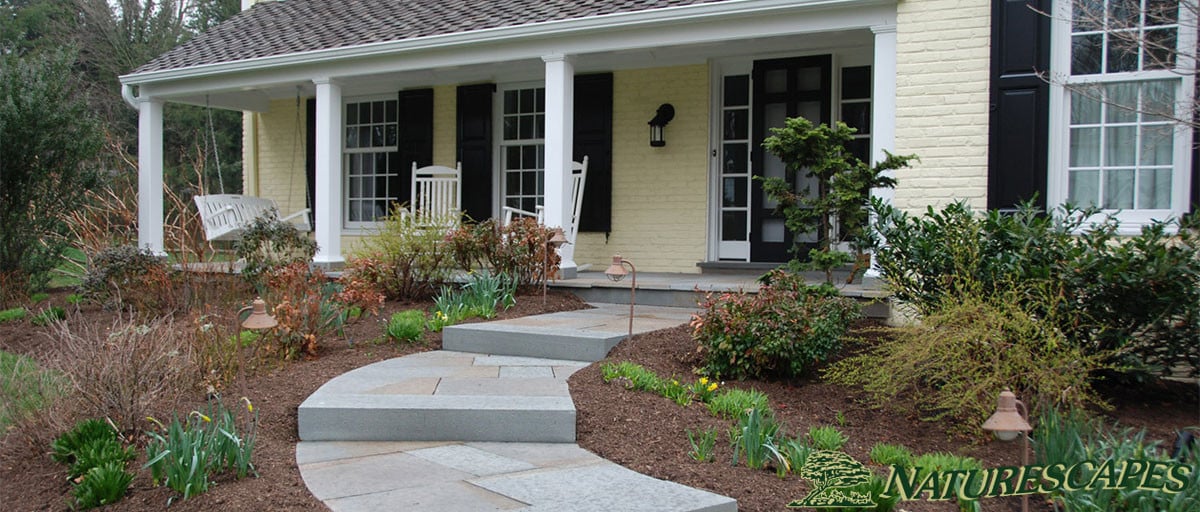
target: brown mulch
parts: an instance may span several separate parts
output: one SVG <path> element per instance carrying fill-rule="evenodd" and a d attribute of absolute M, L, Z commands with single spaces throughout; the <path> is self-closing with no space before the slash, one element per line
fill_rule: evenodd
<path fill-rule="evenodd" d="M 724 437 L 731 422 L 714 419 L 699 403 L 683 408 L 662 397 L 601 382 L 597 363 L 581 370 L 569 382 L 578 411 L 578 443 L 600 455 L 642 473 L 731 496 L 743 512 L 784 510 L 787 502 L 807 494 L 805 483 L 794 475 L 779 480 L 773 472 L 728 465 L 731 454 Z M 295 464 L 296 407 L 324 382 L 351 369 L 398 356 L 440 348 L 440 334 L 427 333 L 421 343 L 408 345 L 379 341 L 387 317 L 396 310 L 430 307 L 429 302 L 388 303 L 380 315 L 349 326 L 347 336 L 322 339 L 318 358 L 266 366 L 248 378 L 247 390 L 261 416 L 254 460 L 260 476 L 239 481 L 221 476 L 208 492 L 185 502 L 175 500 L 170 509 L 189 511 L 325 510 L 324 506 L 306 490 Z M 1014 445 L 953 439 L 940 426 L 863 406 L 855 391 L 811 380 L 783 382 L 732 382 L 726 386 L 753 387 L 766 393 L 790 436 L 816 425 L 835 425 L 850 437 L 846 452 L 863 462 L 875 441 L 902 444 L 917 452 L 948 451 L 976 457 L 989 467 L 1020 463 Z M 70 498 L 65 466 L 50 461 L 47 445 L 29 446 L 27 432 L 13 431 L 0 440 L 0 510 L 68 510 Z M 1117 408 L 1110 414 L 1124 425 L 1148 428 L 1152 438 L 1171 441 L 1176 429 L 1199 423 L 1195 384 L 1133 389 L 1115 387 L 1103 390 Z M 661 375 L 675 375 L 690 380 L 699 362 L 686 326 L 640 335 L 618 346 L 607 360 L 639 362 Z M 26 354 L 37 359 L 52 340 L 43 329 L 25 322 L 0 323 L 0 350 Z M 125 499 L 108 509 L 126 511 L 163 510 L 173 492 L 152 486 L 146 471 L 140 471 Z M 540 295 L 521 296 L 515 307 L 501 314 L 502 318 L 588 307 L 570 293 L 552 292 L 544 308 Z M 720 433 L 716 462 L 700 463 L 689 459 L 685 430 L 717 429 Z M 915 501 L 901 504 L 898 510 L 924 511 L 957 510 L 952 504 Z M 91 322 L 106 326 L 115 316 L 95 306 L 85 306 L 80 313 Z M 1019 510 L 1019 500 L 987 500 L 984 510 Z M 198 396 L 181 411 L 203 408 L 203 397 Z M 50 303 L 62 304 L 68 291 L 54 293 Z M 1034 500 L 1034 510 L 1051 510 Z"/>
<path fill-rule="evenodd" d="M 692 486 L 735 498 L 740 512 L 782 511 L 790 500 L 803 498 L 809 490 L 803 480 L 792 474 L 780 480 L 771 470 L 751 470 L 744 465 L 730 466 L 732 452 L 725 433 L 733 423 L 710 416 L 702 403 L 682 407 L 656 394 L 626 389 L 618 384 L 604 384 L 599 371 L 600 362 L 573 374 L 569 384 L 577 410 L 577 437 L 580 445 L 606 458 L 647 475 Z M 866 463 L 871 446 L 878 442 L 902 444 L 918 454 L 937 451 L 950 452 L 977 458 L 987 467 L 1020 465 L 1019 451 L 1014 444 L 952 438 L 943 427 L 887 411 L 868 408 L 854 390 L 807 379 L 784 382 L 731 382 L 724 385 L 764 391 L 789 436 L 807 432 L 810 426 L 834 425 L 850 438 L 844 450 L 855 459 Z M 1108 395 L 1116 409 L 1110 414 L 1123 425 L 1148 428 L 1151 438 L 1173 442 L 1175 430 L 1199 424 L 1196 384 L 1169 384 L 1150 389 L 1109 391 Z M 606 361 L 633 361 L 663 376 L 675 375 L 682 381 L 694 381 L 694 369 L 702 365 L 687 326 L 639 335 L 615 348 Z M 690 447 L 685 431 L 701 431 L 714 427 L 719 433 L 714 462 L 698 463 L 687 456 Z M 896 510 L 925 511 L 957 511 L 954 504 L 911 500 L 900 504 Z M 989 499 L 982 504 L 985 511 L 1021 510 L 1018 498 Z M 1053 510 L 1033 497 L 1032 510 Z"/>
<path fill-rule="evenodd" d="M 190 511 L 259 511 L 326 510 L 307 490 L 295 463 L 295 445 L 297 441 L 296 410 L 299 404 L 325 382 L 345 372 L 375 362 L 441 347 L 441 333 L 427 333 L 420 343 L 406 344 L 380 341 L 387 318 L 395 311 L 415 308 L 430 309 L 431 302 L 399 303 L 387 302 L 380 315 L 354 323 L 346 329 L 346 337 L 331 337 L 320 340 L 319 358 L 279 363 L 247 378 L 247 392 L 259 414 L 258 437 L 253 459 L 260 477 L 236 481 L 228 477 L 219 477 L 209 491 L 187 501 L 173 500 L 169 510 Z M 50 461 L 48 446 L 30 446 L 22 432 L 10 432 L 0 443 L 0 508 L 6 511 L 44 510 L 67 510 L 71 501 L 66 466 Z M 0 323 L 0 350 L 26 354 L 37 359 L 43 345 L 52 342 L 45 328 L 33 327 L 27 322 Z M 146 471 L 139 471 L 126 498 L 107 509 L 126 511 L 164 510 L 173 494 L 169 489 L 153 486 Z M 570 293 L 551 291 L 544 306 L 540 294 L 520 296 L 515 306 L 499 314 L 498 318 L 512 318 L 548 312 L 575 310 L 590 307 Z M 116 315 L 94 306 L 84 306 L 83 318 L 108 326 Z M 193 403 L 183 406 L 180 411 L 205 408 L 204 397 L 198 395 Z M 68 291 L 59 291 L 51 298 L 50 303 L 62 304 Z M 143 453 L 129 468 L 139 467 L 145 462 Z"/>

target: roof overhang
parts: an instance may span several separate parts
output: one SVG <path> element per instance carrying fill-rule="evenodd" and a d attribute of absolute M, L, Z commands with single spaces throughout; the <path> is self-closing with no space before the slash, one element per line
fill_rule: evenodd
<path fill-rule="evenodd" d="M 124 88 L 139 87 L 138 96 L 242 110 L 263 111 L 269 99 L 262 89 L 309 82 L 317 78 L 341 79 L 380 74 L 488 65 L 523 60 L 539 60 L 542 56 L 554 54 L 574 56 L 649 49 L 670 48 L 855 29 L 895 24 L 896 0 L 733 0 L 724 2 L 675 7 L 400 40 L 125 75 L 119 78 Z"/>

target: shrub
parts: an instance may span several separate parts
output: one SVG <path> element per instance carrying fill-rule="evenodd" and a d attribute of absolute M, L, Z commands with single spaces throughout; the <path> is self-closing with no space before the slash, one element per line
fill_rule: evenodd
<path fill-rule="evenodd" d="M 963 292 L 985 297 L 1016 291 L 1014 296 L 1035 315 L 1053 319 L 1068 341 L 1090 354 L 1104 354 L 1129 369 L 1187 367 L 1195 374 L 1200 365 L 1200 349 L 1195 333 L 1200 331 L 1200 212 L 1169 223 L 1157 222 L 1142 229 L 1139 235 L 1126 238 L 1119 236 L 1117 220 L 1111 216 L 1085 227 L 1086 219 L 1095 218 L 1096 210 L 1059 209 L 1046 216 L 1027 205 L 1013 215 L 992 211 L 979 216 L 962 203 L 950 204 L 938 212 L 931 208 L 921 217 L 913 217 L 877 202 L 879 213 L 878 231 L 889 243 L 876 253 L 883 277 L 896 298 L 914 306 L 922 315 L 931 313 Z M 1045 295 L 1056 295 L 1060 300 L 1043 301 Z"/>
<path fill-rule="evenodd" d="M 518 285 L 537 285 L 557 272 L 560 256 L 554 251 L 547 252 L 547 242 L 555 231 L 537 223 L 533 218 L 519 218 L 504 227 L 492 219 L 475 224 L 464 225 L 446 236 L 445 241 L 457 265 L 465 271 L 481 268 L 489 268 L 493 274 L 502 274 L 510 277 Z"/>
<path fill-rule="evenodd" d="M 50 335 L 55 338 L 49 360 L 70 382 L 74 396 L 80 403 L 82 413 L 87 416 L 111 418 L 121 430 L 135 429 L 155 408 L 172 406 L 182 395 L 196 390 L 196 370 L 187 331 L 178 331 L 170 319 L 153 319 L 145 323 L 126 317 L 118 317 L 108 329 L 84 323 L 74 326 L 70 323 L 55 323 Z"/>
<path fill-rule="evenodd" d="M 800 375 L 812 366 L 825 360 L 841 348 L 841 339 L 851 322 L 859 317 L 859 306 L 853 299 L 830 296 L 826 288 L 805 286 L 802 277 L 775 271 L 770 276 L 771 281 L 761 286 L 758 294 L 736 293 L 709 294 L 701 307 L 704 311 L 692 320 L 693 335 L 705 357 L 707 374 L 735 378 L 790 377 Z"/>
<path fill-rule="evenodd" d="M 388 336 L 399 341 L 406 341 L 410 342 L 415 341 L 424 333 L 425 319 L 425 315 L 422 311 L 416 310 L 408 310 L 395 313 L 391 316 L 386 328 L 386 332 Z"/>
<path fill-rule="evenodd" d="M 73 452 L 74 460 L 70 465 L 69 474 L 72 479 L 86 474 L 92 469 L 113 462 L 120 462 L 123 468 L 124 463 L 135 458 L 134 449 L 125 447 L 115 438 L 111 439 L 98 438 L 84 444 L 77 450 Z"/>
<path fill-rule="evenodd" d="M 176 305 L 177 293 L 172 284 L 170 270 L 162 260 L 150 252 L 131 245 L 125 245 L 106 248 L 93 256 L 80 285 L 80 293 L 89 299 L 116 308 L 128 306 L 140 311 L 169 308 Z"/>
<path fill-rule="evenodd" d="M 317 250 L 316 242 L 297 230 L 291 223 L 279 221 L 273 213 L 255 219 L 246 229 L 241 238 L 234 244 L 236 257 L 246 262 L 241 272 L 243 277 L 257 288 L 260 294 L 264 294 L 265 275 L 279 268 L 295 263 L 306 263 L 311 261 Z"/>
<path fill-rule="evenodd" d="M 952 304 L 924 318 L 921 324 L 891 329 L 864 351 L 835 363 L 823 374 L 827 380 L 840 384 L 861 385 L 875 405 L 891 404 L 917 412 L 926 420 L 953 419 L 953 423 L 974 432 L 991 413 L 997 392 L 1009 387 L 1033 407 L 1062 402 L 1079 405 L 1101 403 L 1089 386 L 1089 374 L 1102 367 L 1098 357 L 1086 354 L 1070 344 L 1053 325 L 1030 314 L 1016 301 L 1001 297 L 986 301 L 978 298 L 962 297 L 959 304 Z"/>
<path fill-rule="evenodd" d="M 101 131 L 95 116 L 91 113 L 74 69 L 75 56 L 65 50 L 38 55 L 6 54 L 0 57 L 0 125 L 0 162 L 4 163 L 0 177 L 0 226 L 4 227 L 0 241 L 0 300 L 22 297 L 45 286 L 66 245 L 64 216 L 82 207 L 85 193 L 98 181 L 93 161 L 102 147 Z"/>
<path fill-rule="evenodd" d="M 17 307 L 0 311 L 0 323 L 8 322 L 25 318 L 28 313 L 26 309 L 22 307 Z"/>
<path fill-rule="evenodd" d="M 382 304 L 384 298 L 364 279 L 351 279 L 339 284 L 328 280 L 320 269 L 310 268 L 307 263 L 296 262 L 272 271 L 268 277 L 269 301 L 275 304 L 274 315 L 279 324 L 272 332 L 280 342 L 285 357 L 293 358 L 302 354 L 312 356 L 317 355 L 317 343 L 319 338 L 332 332 L 339 331 L 348 319 L 349 309 L 354 306 L 374 314 Z"/>
<path fill-rule="evenodd" d="M 410 299 L 427 297 L 448 279 L 451 267 L 452 255 L 443 240 L 443 233 L 436 229 L 431 229 L 416 221 L 413 216 L 402 213 L 402 207 L 396 205 L 391 214 L 380 225 L 378 231 L 363 239 L 361 250 L 347 261 L 347 271 L 379 287 L 389 299 Z"/>
<path fill-rule="evenodd" d="M 65 310 L 59 306 L 52 306 L 41 311 L 36 315 L 30 318 L 30 322 L 36 326 L 46 326 L 66 318 Z"/>
<path fill-rule="evenodd" d="M 886 159 L 872 166 L 854 156 L 848 147 L 856 130 L 839 121 L 835 126 L 815 125 L 803 117 L 787 118 L 784 127 L 770 129 L 772 134 L 763 141 L 763 148 L 786 163 L 789 177 L 756 177 L 768 197 L 778 202 L 777 211 L 783 215 L 786 227 L 796 237 L 806 234 L 814 235 L 817 247 L 808 252 L 808 263 L 802 264 L 793 259 L 794 266 L 823 271 L 826 275 L 826 282 L 832 284 L 832 269 L 850 263 L 855 263 L 850 280 L 860 271 L 866 271 L 867 265 L 860 264 L 867 249 L 875 245 L 868 226 L 870 193 L 873 188 L 893 188 L 897 182 L 885 172 L 906 167 L 915 156 L 898 156 L 888 153 Z M 807 188 L 797 191 L 796 185 L 807 178 L 816 184 L 816 189 Z M 854 252 L 842 252 L 835 247 L 844 241 Z M 805 255 L 798 252 L 806 245 L 797 243 L 792 249 L 798 258 Z"/>
<path fill-rule="evenodd" d="M 107 463 L 90 469 L 79 483 L 75 485 L 72 491 L 76 507 L 80 509 L 88 509 L 111 504 L 120 500 L 125 494 L 135 475 L 126 471 L 124 462 L 111 461 Z"/>

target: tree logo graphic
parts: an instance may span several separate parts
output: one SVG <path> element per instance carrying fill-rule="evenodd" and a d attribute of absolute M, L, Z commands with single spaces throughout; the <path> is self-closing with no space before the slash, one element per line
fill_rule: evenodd
<path fill-rule="evenodd" d="M 846 454 L 838 451 L 818 450 L 811 453 L 802 467 L 799 476 L 812 484 L 812 490 L 803 500 L 793 501 L 788 504 L 788 508 L 808 507 L 815 508 L 838 507 L 867 508 L 877 506 L 869 492 L 848 489 L 858 487 L 864 490 L 871 479 L 871 472 L 863 465 Z"/>

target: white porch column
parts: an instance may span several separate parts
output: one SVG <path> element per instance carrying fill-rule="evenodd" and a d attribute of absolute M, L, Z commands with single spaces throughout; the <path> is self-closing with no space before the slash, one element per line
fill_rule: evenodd
<path fill-rule="evenodd" d="M 163 224 L 164 220 L 163 165 L 163 101 L 151 98 L 138 98 L 137 103 L 139 113 L 138 138 L 138 248 L 148 249 L 156 255 L 165 256 Z"/>
<path fill-rule="evenodd" d="M 895 24 L 870 27 L 875 36 L 874 51 L 872 94 L 871 138 L 873 163 L 881 162 L 886 156 L 884 150 L 894 150 L 895 139 L 896 105 L 897 36 Z M 871 191 L 872 197 L 879 198 L 890 205 L 894 199 L 894 189 L 876 188 Z M 870 277 L 879 277 L 879 271 L 872 254 L 872 264 L 866 275 Z M 887 175 L 895 175 L 890 170 Z"/>
<path fill-rule="evenodd" d="M 316 85 L 316 101 L 315 184 L 315 238 L 319 248 L 313 260 L 319 264 L 334 265 L 344 263 L 341 247 L 342 205 L 342 95 L 340 85 L 327 78 L 313 80 Z"/>
<path fill-rule="evenodd" d="M 570 179 L 573 147 L 573 103 L 574 68 L 569 58 L 563 55 L 543 56 L 545 64 L 545 136 L 544 205 L 545 225 L 552 227 L 565 227 L 570 223 L 572 210 L 571 198 L 572 184 Z M 562 260 L 560 266 L 563 276 L 569 278 L 575 275 L 576 265 L 573 259 L 574 245 L 574 240 L 558 249 Z"/>

